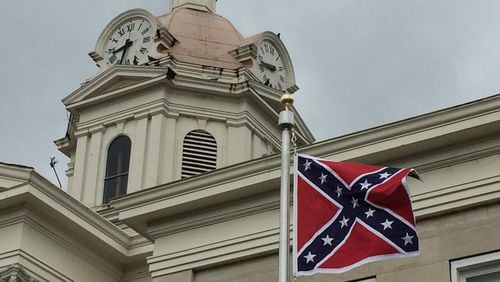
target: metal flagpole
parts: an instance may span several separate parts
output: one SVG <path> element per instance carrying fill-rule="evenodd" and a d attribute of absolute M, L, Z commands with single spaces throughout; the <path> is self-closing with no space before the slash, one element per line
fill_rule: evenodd
<path fill-rule="evenodd" d="M 282 130 L 281 175 L 280 204 L 280 220 L 279 255 L 279 282 L 288 282 L 289 274 L 289 254 L 290 250 L 289 246 L 290 238 L 289 208 L 290 200 L 289 196 L 290 186 L 290 143 L 291 131 L 294 126 L 294 114 L 290 110 L 290 108 L 293 104 L 293 97 L 289 94 L 284 94 L 281 98 L 281 102 L 286 109 L 280 113 L 279 122 L 279 126 Z"/>

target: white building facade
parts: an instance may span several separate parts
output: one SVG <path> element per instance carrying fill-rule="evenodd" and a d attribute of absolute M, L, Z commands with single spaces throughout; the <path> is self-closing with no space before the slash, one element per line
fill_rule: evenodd
<path fill-rule="evenodd" d="M 28 167 L 0 163 L 0 281 L 148 281 L 197 282 L 220 281 L 277 281 L 277 267 L 281 132 L 278 126 L 281 94 L 297 92 L 291 58 L 279 36 L 269 31 L 244 38 L 226 18 L 216 15 L 216 0 L 173 0 L 171 13 L 157 17 L 144 10 L 134 9 L 117 16 L 103 31 L 91 56 L 100 70 L 62 101 L 71 115 L 66 136 L 56 141 L 56 145 L 70 160 L 67 171 L 68 191 L 64 193 Z M 304 281 L 500 281 L 500 111 L 500 95 L 337 138 L 314 143 L 314 138 L 296 110 L 296 134 L 300 152 L 334 160 L 413 167 L 419 171 L 424 182 L 409 180 L 421 243 L 421 256 L 371 263 L 344 274 L 296 278 Z"/>

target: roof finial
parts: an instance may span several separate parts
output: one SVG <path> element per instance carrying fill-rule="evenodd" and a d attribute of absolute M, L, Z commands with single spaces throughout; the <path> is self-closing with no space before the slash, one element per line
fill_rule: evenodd
<path fill-rule="evenodd" d="M 188 7 L 194 9 L 208 11 L 215 13 L 216 11 L 216 4 L 217 0 L 171 0 L 171 9 L 172 11 L 177 8 L 182 7 Z"/>

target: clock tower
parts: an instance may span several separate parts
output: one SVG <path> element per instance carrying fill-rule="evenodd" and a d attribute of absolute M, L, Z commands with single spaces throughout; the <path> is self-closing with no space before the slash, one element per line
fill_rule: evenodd
<path fill-rule="evenodd" d="M 96 74 L 84 82 L 81 87 L 62 100 L 71 116 L 66 136 L 56 141 L 58 148 L 71 159 L 66 173 L 69 179 L 68 193 L 89 207 L 103 209 L 114 199 L 163 184 L 205 174 L 221 168 L 279 153 L 281 145 L 278 117 L 282 108 L 279 97 L 286 92 L 293 93 L 297 90 L 292 63 L 285 46 L 277 34 L 268 31 L 245 38 L 226 18 L 216 14 L 216 0 L 171 0 L 171 12 L 157 17 L 142 9 L 133 9 L 120 14 L 107 25 L 99 37 L 94 51 L 89 54 L 98 67 Z M 297 119 L 296 140 L 299 146 L 311 143 L 315 139 L 296 112 Z"/>

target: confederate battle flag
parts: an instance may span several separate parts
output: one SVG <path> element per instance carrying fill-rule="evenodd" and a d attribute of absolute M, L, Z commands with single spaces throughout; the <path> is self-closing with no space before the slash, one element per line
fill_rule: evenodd
<path fill-rule="evenodd" d="M 328 161 L 300 154 L 296 161 L 294 201 L 294 274 L 298 276 L 319 273 L 338 273 L 347 271 L 364 263 L 394 257 L 418 256 L 419 240 L 416 231 L 409 193 L 405 185 L 405 179 L 407 175 L 417 176 L 413 169 L 405 168 L 382 167 L 359 164 Z"/>

